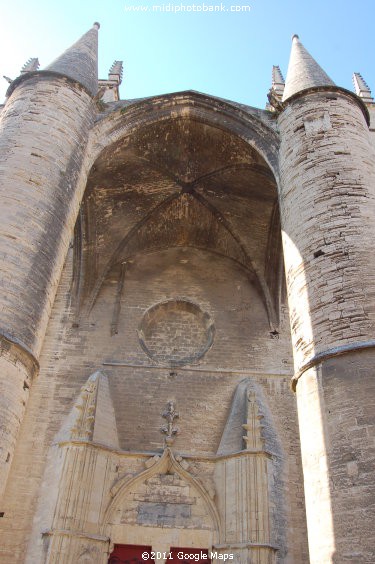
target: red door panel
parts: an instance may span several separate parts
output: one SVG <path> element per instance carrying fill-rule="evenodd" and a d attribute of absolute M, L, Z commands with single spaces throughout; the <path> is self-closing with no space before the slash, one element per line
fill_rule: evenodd
<path fill-rule="evenodd" d="M 154 559 L 150 559 L 146 560 L 142 559 L 142 553 L 146 552 L 150 554 L 152 549 L 150 546 L 128 545 L 115 545 L 114 549 L 110 556 L 109 560 L 109 564 L 145 564 L 145 562 L 154 563 Z"/>
<path fill-rule="evenodd" d="M 194 548 L 181 548 L 171 547 L 170 552 L 173 560 L 179 564 L 190 564 L 195 563 L 207 564 L 211 563 L 211 559 L 208 556 L 208 551 L 206 550 Z M 196 559 L 197 555 L 203 556 L 197 560 Z M 181 558 L 182 554 L 187 556 L 187 558 Z M 189 556 L 193 556 L 194 554 L 195 558 L 189 558 Z M 168 564 L 168 559 L 165 563 Z M 203 557 L 206 556 L 206 558 Z"/>

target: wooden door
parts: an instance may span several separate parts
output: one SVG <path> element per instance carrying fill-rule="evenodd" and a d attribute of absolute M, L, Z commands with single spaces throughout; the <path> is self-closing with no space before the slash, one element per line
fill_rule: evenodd
<path fill-rule="evenodd" d="M 142 555 L 144 552 L 151 553 L 152 549 L 150 546 L 130 545 L 115 545 L 114 549 L 110 556 L 109 560 L 109 564 L 145 564 L 145 562 L 154 563 L 154 559 L 147 559 L 149 560 L 142 559 Z"/>

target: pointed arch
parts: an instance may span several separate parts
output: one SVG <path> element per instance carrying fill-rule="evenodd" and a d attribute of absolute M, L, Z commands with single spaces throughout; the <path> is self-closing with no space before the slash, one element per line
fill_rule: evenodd
<path fill-rule="evenodd" d="M 94 306 L 105 279 L 117 263 L 134 257 L 138 254 L 176 246 L 197 248 L 220 254 L 235 261 L 243 267 L 256 288 L 267 313 L 270 331 L 278 331 L 278 288 L 269 288 L 266 266 L 266 241 L 272 206 L 278 197 L 276 189 L 278 140 L 271 115 L 259 110 L 192 92 L 184 92 L 145 100 L 131 101 L 115 107 L 98 121 L 92 132 L 92 154 L 97 155 L 89 176 L 80 227 L 77 231 L 74 271 L 77 317 L 86 317 Z M 182 219 L 186 211 L 190 216 L 193 229 L 189 229 Z M 204 225 L 206 238 L 201 237 Z"/>
<path fill-rule="evenodd" d="M 280 140 L 276 129 L 274 117 L 268 112 L 191 90 L 147 98 L 132 100 L 116 105 L 111 111 L 107 113 L 95 124 L 90 133 L 87 168 L 89 170 L 101 153 L 119 140 L 126 137 L 145 126 L 168 120 L 187 118 L 221 129 L 237 136 L 254 148 L 256 152 L 262 156 L 271 170 L 277 182 L 279 178 L 279 159 L 278 155 Z"/>
<path fill-rule="evenodd" d="M 199 495 L 202 499 L 212 522 L 214 531 L 218 534 L 219 543 L 222 536 L 222 527 L 218 511 L 211 497 L 201 483 L 179 464 L 170 448 L 167 447 L 158 461 L 149 468 L 131 477 L 125 476 L 118 481 L 111 489 L 111 494 L 113 498 L 108 505 L 104 515 L 102 528 L 103 534 L 110 525 L 111 519 L 117 509 L 126 498 L 128 493 L 133 486 L 143 483 L 155 475 L 160 473 L 164 474 L 168 471 L 172 470 L 176 473 L 192 487 Z"/>

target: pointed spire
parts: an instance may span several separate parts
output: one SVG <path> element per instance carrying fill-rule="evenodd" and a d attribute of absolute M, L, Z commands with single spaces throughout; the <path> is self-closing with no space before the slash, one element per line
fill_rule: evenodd
<path fill-rule="evenodd" d="M 272 85 L 267 95 L 268 101 L 266 109 L 273 112 L 276 111 L 281 111 L 282 107 L 281 103 L 285 86 L 285 82 L 279 66 L 274 65 L 272 69 Z"/>
<path fill-rule="evenodd" d="M 285 85 L 285 81 L 279 66 L 274 65 L 272 69 L 272 88 L 276 94 L 280 95 L 282 96 L 284 91 Z"/>
<path fill-rule="evenodd" d="M 374 100 L 372 96 L 371 91 L 368 85 L 360 73 L 353 73 L 353 81 L 355 88 L 356 94 L 361 98 L 362 98 L 365 103 L 374 103 Z"/>
<path fill-rule="evenodd" d="M 114 62 L 111 67 L 108 74 L 108 80 L 118 82 L 118 84 L 121 84 L 123 72 L 123 61 L 114 61 Z"/>
<path fill-rule="evenodd" d="M 98 58 L 97 54 L 98 50 L 98 31 L 100 24 L 95 22 L 90 30 L 45 69 L 51 71 L 64 75 L 78 82 L 86 88 L 93 96 L 97 93 L 98 87 Z"/>
<path fill-rule="evenodd" d="M 39 62 L 38 58 L 30 58 L 23 66 L 20 72 L 20 74 L 25 74 L 25 73 L 37 71 L 40 65 Z"/>
<path fill-rule="evenodd" d="M 120 100 L 119 87 L 122 81 L 123 69 L 123 62 L 115 60 L 109 70 L 108 79 L 99 79 L 99 91 L 98 96 L 104 103 L 108 103 Z"/>
<path fill-rule="evenodd" d="M 113 448 L 119 448 L 115 411 L 112 402 L 108 377 L 100 371 L 96 371 L 88 379 L 83 386 L 73 408 L 65 421 L 56 438 L 57 442 L 76 440 L 91 441 L 104 444 Z"/>
<path fill-rule="evenodd" d="M 283 102 L 297 93 L 309 88 L 323 86 L 335 86 L 335 84 L 318 64 L 304 47 L 300 41 L 298 35 L 294 35 L 292 39 L 292 46 L 285 87 L 283 98 Z"/>

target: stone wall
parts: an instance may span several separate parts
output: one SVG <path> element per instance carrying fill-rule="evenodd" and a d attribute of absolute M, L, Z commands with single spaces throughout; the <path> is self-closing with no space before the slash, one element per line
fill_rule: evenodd
<path fill-rule="evenodd" d="M 39 541 L 42 522 L 48 528 L 48 514 L 43 488 L 43 476 L 47 453 L 73 406 L 88 375 L 99 368 L 107 373 L 114 407 L 119 442 L 124 451 L 146 451 L 152 456 L 163 451 L 163 437 L 160 431 L 163 421 L 161 415 L 167 401 L 173 399 L 176 403 L 180 417 L 173 449 L 184 456 L 207 457 L 216 455 L 236 387 L 244 377 L 249 377 L 261 386 L 271 415 L 273 434 L 270 445 L 276 466 L 269 476 L 270 490 L 271 538 L 277 548 L 280 562 L 301 562 L 306 561 L 304 512 L 294 398 L 289 389 L 291 364 L 288 325 L 285 317 L 278 339 L 271 335 L 263 304 L 241 268 L 229 260 L 191 249 L 173 249 L 138 257 L 128 272 L 124 283 L 118 334 L 111 336 L 111 323 L 117 278 L 109 276 L 88 319 L 84 320 L 79 327 L 72 327 L 74 313 L 69 306 L 69 292 L 71 277 L 71 256 L 67 262 L 49 327 L 41 359 L 41 372 L 33 387 L 12 470 L 12 477 L 3 506 L 5 514 L 0 523 L 4 536 L 1 558 L 5 563 L 12 553 L 22 562 L 31 532 L 32 519 L 35 512 L 34 531 L 28 551 L 32 558 Z M 152 361 L 141 347 L 137 330 L 145 312 L 155 303 L 182 296 L 190 299 L 208 313 L 216 326 L 213 344 L 204 356 L 191 365 L 172 368 Z M 8 532 L 15 518 L 19 524 L 19 532 Z"/>

